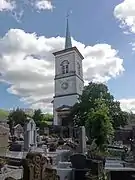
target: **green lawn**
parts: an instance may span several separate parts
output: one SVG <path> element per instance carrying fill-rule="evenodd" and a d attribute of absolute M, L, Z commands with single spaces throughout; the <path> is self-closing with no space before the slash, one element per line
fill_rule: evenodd
<path fill-rule="evenodd" d="M 0 110 L 0 120 L 3 120 L 7 118 L 9 113 L 8 111 L 1 109 Z"/>

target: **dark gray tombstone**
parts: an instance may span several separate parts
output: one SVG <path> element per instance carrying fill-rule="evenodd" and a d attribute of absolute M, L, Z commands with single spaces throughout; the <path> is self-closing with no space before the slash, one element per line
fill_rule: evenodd
<path fill-rule="evenodd" d="M 88 171 L 87 165 L 86 156 L 82 154 L 75 154 L 73 155 L 72 155 L 70 159 L 71 161 L 73 174 L 72 179 L 77 180 L 86 180 L 85 175 Z"/>
<path fill-rule="evenodd" d="M 86 127 L 83 126 L 79 127 L 79 150 L 78 148 L 79 153 L 85 154 L 86 152 L 86 137 L 85 128 Z"/>
<path fill-rule="evenodd" d="M 76 154 L 75 154 L 70 157 L 70 160 L 72 164 L 72 168 L 79 169 L 85 169 L 86 167 L 86 156 L 82 154 L 78 154 L 80 153 Z"/>

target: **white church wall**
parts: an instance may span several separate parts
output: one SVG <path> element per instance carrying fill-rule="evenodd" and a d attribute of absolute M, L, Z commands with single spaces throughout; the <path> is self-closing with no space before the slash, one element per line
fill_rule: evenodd
<path fill-rule="evenodd" d="M 83 61 L 79 55 L 77 54 L 79 53 L 75 53 L 75 57 L 76 61 L 75 62 L 75 66 L 76 74 L 82 78 L 83 80 L 83 74 L 82 61 Z M 78 73 L 78 68 L 77 63 L 81 64 L 80 65 L 80 76 Z"/>
<path fill-rule="evenodd" d="M 69 72 L 71 72 L 75 70 L 75 54 L 73 50 L 72 52 L 64 53 L 63 55 L 57 56 L 55 58 L 55 74 L 56 76 L 62 74 L 61 63 L 66 60 L 69 62 Z"/>
<path fill-rule="evenodd" d="M 76 78 L 76 90 L 77 94 L 81 95 L 84 87 L 84 82 L 77 77 Z"/>
<path fill-rule="evenodd" d="M 78 100 L 78 95 L 69 95 L 71 96 L 67 96 L 59 97 L 55 98 L 54 101 L 53 105 L 54 107 L 53 111 L 54 119 L 54 125 L 56 125 L 60 124 L 60 120 L 58 116 L 56 111 L 54 110 L 64 105 L 71 106 L 73 106 Z"/>
<path fill-rule="evenodd" d="M 73 49 L 72 48 L 70 52 L 66 52 L 66 51 L 61 54 L 55 56 L 55 93 L 53 105 L 54 124 L 56 125 L 60 124 L 61 120 L 57 113 L 56 109 L 64 105 L 71 106 L 73 106 L 78 100 L 78 94 L 82 95 L 83 85 L 83 75 L 82 64 L 82 60 L 78 53 Z M 68 65 L 68 73 L 64 74 L 62 74 L 62 68 L 61 63 L 66 60 L 69 64 Z M 78 62 L 80 66 L 80 72 L 79 74 L 78 67 Z M 66 84 L 66 87 L 63 87 L 62 85 L 63 83 Z M 58 96 L 60 97 L 57 97 Z"/>
<path fill-rule="evenodd" d="M 58 97 L 54 99 L 54 106 L 56 109 L 64 105 L 73 106 L 78 100 L 78 95 L 69 95 L 71 96 L 66 96 Z"/>
<path fill-rule="evenodd" d="M 76 77 L 74 76 L 70 76 L 72 77 L 60 78 L 62 79 L 57 79 L 55 85 L 55 96 L 62 95 L 64 95 L 74 93 L 76 92 Z M 63 83 L 67 83 L 68 86 L 67 89 L 63 89 L 62 87 Z"/>

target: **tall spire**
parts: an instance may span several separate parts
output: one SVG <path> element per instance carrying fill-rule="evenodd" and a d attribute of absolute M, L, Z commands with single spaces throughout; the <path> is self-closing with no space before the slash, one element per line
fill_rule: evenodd
<path fill-rule="evenodd" d="M 69 28 L 68 20 L 69 14 L 67 14 L 67 20 L 66 33 L 65 47 L 65 49 L 71 48 L 72 46 L 71 38 Z"/>

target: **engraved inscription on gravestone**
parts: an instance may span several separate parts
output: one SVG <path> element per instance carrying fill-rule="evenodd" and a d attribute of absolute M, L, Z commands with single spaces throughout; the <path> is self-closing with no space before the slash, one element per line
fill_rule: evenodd
<path fill-rule="evenodd" d="M 0 126 L 0 156 L 5 156 L 9 146 L 8 142 L 9 134 L 9 128 L 5 127 L 1 125 Z"/>

